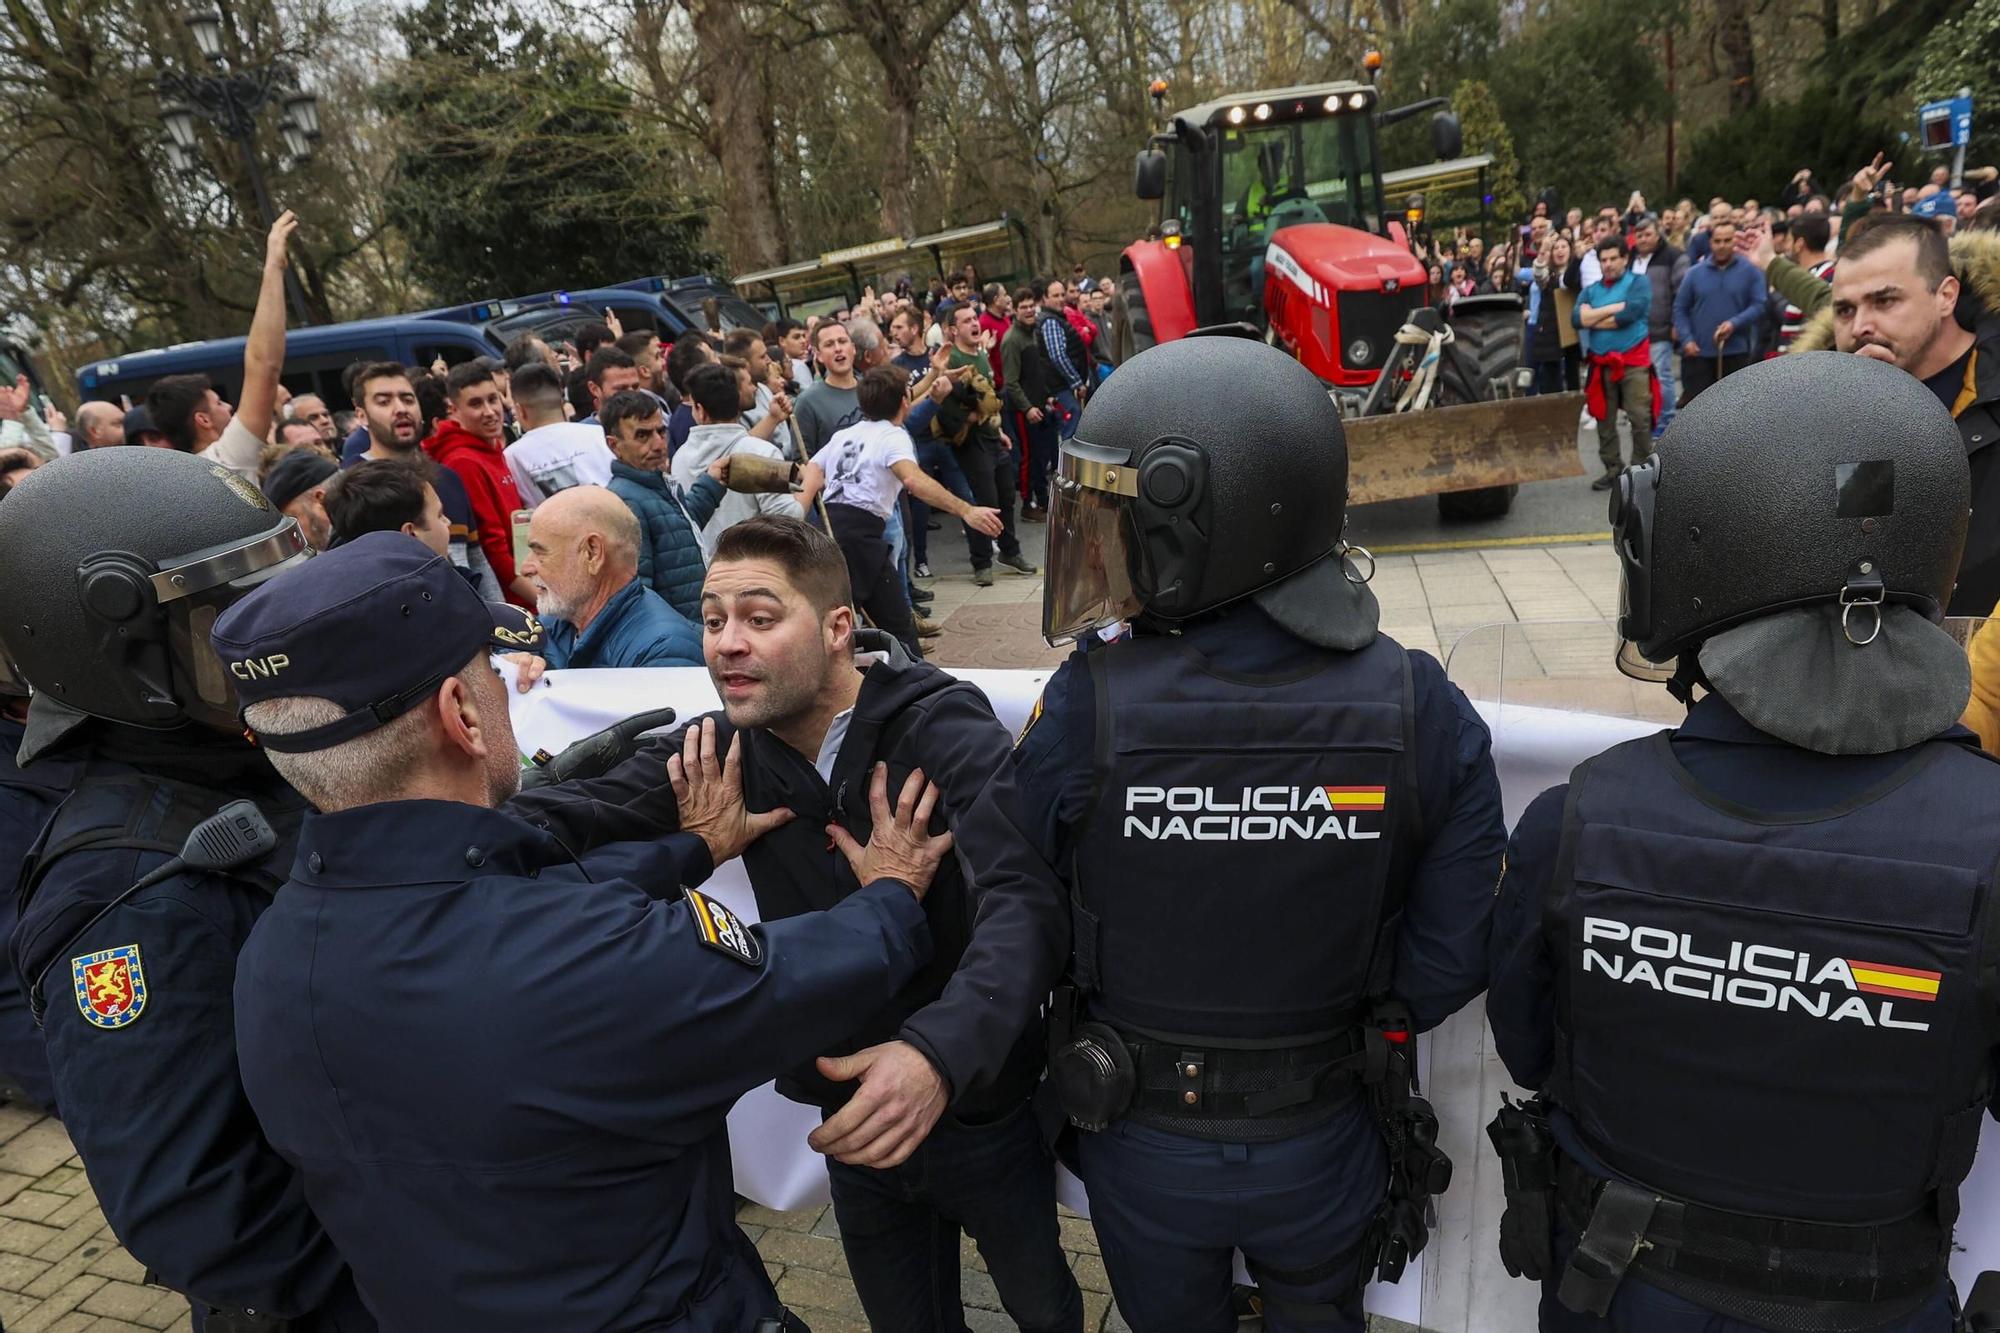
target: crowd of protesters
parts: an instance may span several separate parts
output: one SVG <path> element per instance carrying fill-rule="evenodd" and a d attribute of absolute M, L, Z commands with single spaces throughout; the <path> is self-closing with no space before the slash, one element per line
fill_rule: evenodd
<path fill-rule="evenodd" d="M 1507 237 L 1492 245 L 1469 227 L 1442 238 L 1423 231 L 1412 246 L 1427 263 L 1433 302 L 1444 309 L 1478 296 L 1515 293 L 1525 301 L 1522 384 L 1530 395 L 1585 390 L 1584 424 L 1596 424 L 1604 471 L 1594 485 L 1608 490 L 1624 462 L 1616 428 L 1621 415 L 1631 429 L 1633 461 L 1644 460 L 1683 404 L 1746 364 L 1787 352 L 1805 330 L 1816 300 L 1832 279 L 1843 238 L 1851 240 L 1883 217 L 1919 218 L 1944 236 L 2000 229 L 2000 169 L 1981 167 L 1954 181 L 1949 167 L 1932 167 L 1920 185 L 1892 181 L 1893 164 L 1879 155 L 1828 192 L 1810 167 L 1797 171 L 1769 200 L 1712 198 L 1704 209 L 1688 198 L 1655 210 L 1637 190 L 1623 204 L 1561 210 L 1547 191 Z"/>
<path fill-rule="evenodd" d="M 537 610 L 551 628 L 543 652 L 550 666 L 699 666 L 699 587 L 723 531 L 761 513 L 807 518 L 835 535 L 848 559 L 859 605 L 915 655 L 942 630 L 925 615 L 933 601 L 929 538 L 950 524 L 962 532 L 976 585 L 991 586 L 996 572 L 1038 574 L 1019 542 L 1016 524 L 1047 522 L 1050 472 L 1091 388 L 1112 370 L 1110 282 L 1075 272 L 1011 290 L 968 269 L 920 289 L 907 281 L 828 313 L 751 328 L 687 330 L 665 345 L 654 329 L 623 330 L 611 310 L 562 341 L 523 332 L 497 357 L 421 366 L 358 361 L 343 372 L 353 411 L 334 412 L 319 394 L 290 394 L 279 378 L 285 355 L 282 300 L 260 302 L 249 334 L 239 403 L 227 403 L 203 374 L 160 379 L 139 403 L 84 402 L 73 424 L 21 382 L 0 388 L 0 494 L 25 472 L 62 453 L 112 445 L 149 445 L 204 453 L 253 480 L 320 550 L 385 527 L 434 541 L 483 595 Z M 287 215 L 271 233 L 265 285 L 269 290 L 296 222 Z"/>

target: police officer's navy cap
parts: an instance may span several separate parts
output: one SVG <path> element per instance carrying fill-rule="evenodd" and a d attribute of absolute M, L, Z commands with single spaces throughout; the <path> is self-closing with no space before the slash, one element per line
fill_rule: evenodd
<path fill-rule="evenodd" d="M 449 561 L 407 534 L 386 531 L 364 534 L 267 584 L 225 611 L 210 636 L 244 706 L 273 698 L 320 697 L 347 708 L 345 717 L 310 730 L 256 737 L 262 747 L 283 753 L 326 749 L 380 727 L 430 698 L 447 678 L 462 670 L 478 650 L 517 651 L 539 644 L 542 628 L 530 613 L 507 604 L 484 602 Z"/>

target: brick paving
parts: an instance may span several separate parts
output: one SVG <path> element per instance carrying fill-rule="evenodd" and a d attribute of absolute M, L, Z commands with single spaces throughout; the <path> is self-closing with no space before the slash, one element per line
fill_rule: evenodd
<path fill-rule="evenodd" d="M 30 1109 L 0 1104 L 0 1318 L 7 1333 L 132 1333 L 187 1325 L 187 1306 L 180 1296 L 143 1283 L 143 1270 L 112 1237 L 61 1124 Z M 1531 619 L 1589 619 L 1616 615 L 1617 563 L 1607 545 L 1385 555 L 1373 583 L 1383 606 L 1383 629 L 1407 645 L 1436 653 L 1477 627 Z M 962 542 L 933 540 L 935 616 L 946 630 L 934 643 L 934 659 L 947 666 L 1049 668 L 1063 659 L 1038 637 L 1042 579 L 1001 572 L 990 589 L 973 586 Z M 861 1333 L 866 1329 L 828 1207 L 781 1213 L 745 1202 L 738 1218 L 758 1247 L 781 1294 L 820 1333 Z M 1575 661 L 1576 633 L 1517 631 L 1494 675 L 1505 674 L 1511 696 L 1530 696 L 1539 681 L 1551 701 L 1577 707 L 1579 697 L 1620 704 L 1631 691 L 1594 649 L 1588 662 Z M 1066 1255 L 1083 1291 L 1090 1333 L 1120 1333 L 1128 1327 L 1115 1308 L 1089 1221 L 1065 1212 L 1060 1226 Z M 967 1241 L 961 1285 L 972 1333 L 1012 1330 L 976 1249 Z M 1043 528 L 1023 525 L 1023 547 L 1040 566 Z M 1474 676 L 1488 635 L 1466 643 Z M 1394 1333 L 1410 1326 L 1372 1318 L 1371 1333 Z"/>

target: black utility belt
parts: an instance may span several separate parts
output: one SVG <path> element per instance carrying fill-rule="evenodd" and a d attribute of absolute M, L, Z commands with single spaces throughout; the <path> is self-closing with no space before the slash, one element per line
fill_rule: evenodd
<path fill-rule="evenodd" d="M 1358 1086 L 1363 1042 L 1357 1027 L 1330 1039 L 1299 1046 L 1263 1049 L 1187 1045 L 1120 1034 L 1133 1060 L 1137 1086 L 1128 1112 L 1226 1119 L 1254 1119 L 1293 1114 L 1308 1106 L 1347 1098 Z"/>
<path fill-rule="evenodd" d="M 1174 1038 L 1126 1032 L 1099 1020 L 1074 1025 L 1058 1021 L 1051 1027 L 1050 1076 L 1067 1116 L 1080 1128 L 1095 1132 L 1130 1114 L 1158 1123 L 1163 1120 L 1238 1121 L 1294 1116 L 1306 1109 L 1351 1095 L 1353 1084 L 1368 1070 L 1369 1032 L 1355 1025 L 1330 1036 L 1291 1045 L 1233 1046 L 1199 1038 Z"/>
<path fill-rule="evenodd" d="M 1934 1289 L 1946 1273 L 1948 1235 L 1930 1206 L 1896 1222 L 1873 1226 L 1845 1225 L 1752 1216 L 1658 1195 L 1644 1188 L 1595 1176 L 1558 1149 L 1555 1187 L 1563 1217 L 1581 1238 L 1564 1279 L 1564 1304 L 1579 1311 L 1590 1306 L 1570 1303 L 1572 1281 L 1578 1298 L 1603 1297 L 1603 1306 L 1627 1268 L 1659 1277 L 1685 1279 L 1758 1297 L 1868 1305 L 1916 1297 Z"/>

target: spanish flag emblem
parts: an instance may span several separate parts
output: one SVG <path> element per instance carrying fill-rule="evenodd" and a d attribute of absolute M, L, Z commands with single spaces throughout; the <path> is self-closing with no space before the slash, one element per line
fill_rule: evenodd
<path fill-rule="evenodd" d="M 1941 980 L 1940 972 L 1848 959 L 1847 963 L 1857 989 L 1864 992 L 1917 1001 L 1933 1002 L 1937 999 Z"/>
<path fill-rule="evenodd" d="M 1334 810 L 1350 812 L 1382 811 L 1385 806 L 1386 788 L 1382 786 L 1325 786 L 1322 788 Z"/>

